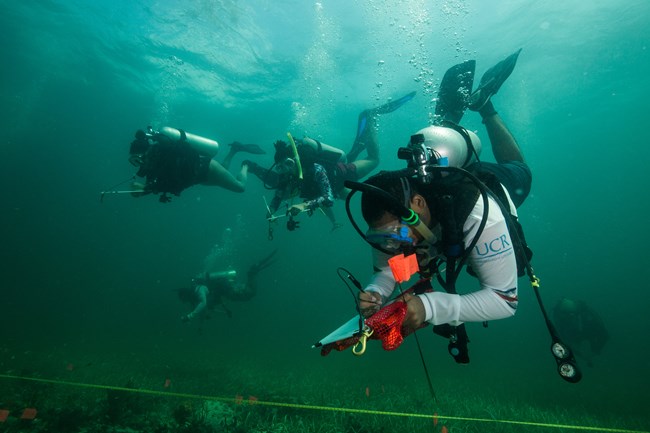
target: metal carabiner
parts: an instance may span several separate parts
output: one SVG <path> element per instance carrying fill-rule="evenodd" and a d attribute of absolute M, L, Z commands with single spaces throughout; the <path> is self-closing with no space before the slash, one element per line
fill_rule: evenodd
<path fill-rule="evenodd" d="M 367 340 L 373 333 L 375 331 L 367 326 L 364 326 L 364 328 L 358 342 L 354 345 L 352 349 L 352 353 L 357 356 L 361 356 L 365 353 Z M 359 349 L 358 346 L 360 345 L 362 346 Z"/>

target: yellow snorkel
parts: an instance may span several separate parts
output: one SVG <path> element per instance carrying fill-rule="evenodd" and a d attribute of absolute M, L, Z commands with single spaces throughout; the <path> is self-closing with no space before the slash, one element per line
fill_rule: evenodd
<path fill-rule="evenodd" d="M 303 173 L 301 164 L 299 156 L 295 142 L 291 134 L 292 133 L 287 132 L 287 136 L 291 145 L 293 152 L 295 162 L 298 169 L 298 178 L 302 180 L 303 178 Z"/>

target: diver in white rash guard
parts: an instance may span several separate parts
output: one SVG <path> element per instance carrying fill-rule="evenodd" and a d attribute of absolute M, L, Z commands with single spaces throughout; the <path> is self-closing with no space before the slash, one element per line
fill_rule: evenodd
<path fill-rule="evenodd" d="M 437 160 L 439 166 L 452 168 L 443 175 L 406 176 L 403 172 L 382 172 L 363 182 L 361 211 L 370 228 L 364 237 L 375 247 L 373 261 L 375 272 L 366 288 L 359 295 L 360 312 L 367 318 L 378 311 L 390 298 L 397 284 L 388 262 L 389 258 L 401 253 L 416 253 L 421 275 L 426 278 L 440 275 L 444 266 L 457 261 L 460 269 L 465 263 L 471 274 L 477 277 L 481 289 L 470 293 L 457 294 L 455 286 L 456 273 L 444 291 L 429 291 L 415 295 L 404 294 L 408 307 L 403 325 L 416 329 L 426 322 L 432 323 L 437 334 L 449 336 L 461 327 L 461 335 L 452 335 L 461 341 L 459 350 L 449 351 L 459 363 L 468 363 L 467 338 L 462 324 L 466 322 L 484 322 L 513 316 L 517 308 L 517 280 L 522 270 L 518 268 L 517 256 L 522 253 L 507 225 L 508 217 L 516 223 L 516 208 L 522 204 L 530 191 L 532 176 L 517 143 L 494 108 L 491 98 L 513 70 L 519 51 L 486 72 L 478 89 L 471 93 L 471 82 L 455 82 L 451 90 L 441 87 L 441 95 L 447 90 L 443 111 L 435 111 L 443 118 L 438 124 L 421 130 L 411 137 L 411 149 L 424 149 Z M 478 136 L 457 125 L 467 106 L 481 115 L 489 136 L 496 163 L 478 162 L 481 146 Z M 394 211 L 386 197 L 411 210 L 420 221 L 418 225 L 409 224 Z M 497 201 L 478 186 L 478 180 L 493 191 L 509 215 L 504 215 Z M 474 61 L 455 66 L 454 75 L 459 73 L 458 67 L 467 68 L 466 72 L 473 74 Z M 383 192 L 383 196 L 372 193 L 372 188 Z M 463 85 L 470 87 L 468 91 L 462 92 Z M 465 175 L 453 168 L 463 168 Z"/>

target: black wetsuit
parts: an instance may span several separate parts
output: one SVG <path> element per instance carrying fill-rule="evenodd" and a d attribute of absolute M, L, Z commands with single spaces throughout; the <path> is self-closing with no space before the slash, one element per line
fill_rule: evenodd
<path fill-rule="evenodd" d="M 178 196 L 185 189 L 205 181 L 209 168 L 210 158 L 201 154 L 184 141 L 173 140 L 161 134 L 156 134 L 155 143 L 149 147 L 143 158 L 143 162 L 137 175 L 146 178 L 145 190 L 156 194 L 161 193 L 170 193 Z"/>

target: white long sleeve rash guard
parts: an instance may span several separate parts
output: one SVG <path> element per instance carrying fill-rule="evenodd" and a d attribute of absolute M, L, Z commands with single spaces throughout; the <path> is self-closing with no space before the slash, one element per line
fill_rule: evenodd
<path fill-rule="evenodd" d="M 422 301 L 425 309 L 425 320 L 433 325 L 446 324 L 457 326 L 464 322 L 479 322 L 506 318 L 514 315 L 517 307 L 517 266 L 512 241 L 503 215 L 498 205 L 493 199 L 489 198 L 487 222 L 476 245 L 470 253 L 467 262 L 477 276 L 481 288 L 477 291 L 461 295 L 442 292 L 432 292 L 418 295 Z M 389 299 L 397 285 L 387 260 L 392 257 L 373 248 L 373 264 L 379 271 L 374 274 L 365 290 L 379 293 L 385 299 Z M 463 226 L 464 245 L 469 245 L 477 232 L 483 216 L 483 198 L 479 197 Z M 431 245 L 428 250 L 432 257 L 438 254 L 435 245 Z M 515 208 L 506 190 L 511 212 L 516 215 Z"/>

